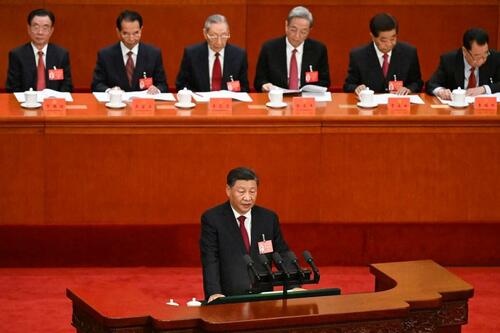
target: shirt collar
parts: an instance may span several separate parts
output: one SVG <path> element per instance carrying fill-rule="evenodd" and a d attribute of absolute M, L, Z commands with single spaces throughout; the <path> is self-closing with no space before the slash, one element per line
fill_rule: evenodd
<path fill-rule="evenodd" d="M 140 43 L 137 43 L 131 50 L 127 48 L 123 42 L 121 40 L 120 42 L 120 46 L 122 53 L 123 56 L 126 56 L 130 50 L 131 51 L 132 51 L 134 55 L 136 55 L 137 57 L 139 46 Z"/>
<path fill-rule="evenodd" d="M 465 57 L 466 56 L 463 56 L 464 66 L 465 73 L 466 72 L 470 72 L 470 71 L 472 67 L 468 62 Z"/>
<path fill-rule="evenodd" d="M 33 49 L 35 55 L 38 55 L 38 51 L 39 51 L 37 47 L 31 42 L 31 45 Z M 48 44 L 45 44 L 45 45 L 41 50 L 46 57 L 47 52 Z"/>
<path fill-rule="evenodd" d="M 208 44 L 207 44 L 209 55 L 209 57 L 215 57 L 215 54 L 216 52 L 212 50 Z M 225 48 L 224 48 L 218 52 L 220 56 L 221 57 L 222 57 L 223 59 L 224 55 Z"/>
<path fill-rule="evenodd" d="M 234 209 L 232 205 L 231 204 L 231 208 L 236 219 L 238 219 L 239 216 L 245 216 L 247 221 L 248 220 L 251 218 L 251 209 L 246 213 L 245 214 L 241 214 Z"/>
<path fill-rule="evenodd" d="M 295 47 L 289 42 L 287 37 L 285 37 L 287 51 L 293 52 L 291 51 L 294 49 L 296 49 L 298 53 L 298 54 L 302 54 L 304 46 L 304 42 L 303 42 L 297 47 Z"/>
<path fill-rule="evenodd" d="M 376 55 L 377 53 L 377 58 L 379 59 L 383 57 L 384 53 L 380 51 L 374 42 L 373 41 L 373 45 L 375 49 Z M 392 50 L 387 53 L 388 55 L 388 57 L 390 60 L 392 53 L 393 48 Z"/>

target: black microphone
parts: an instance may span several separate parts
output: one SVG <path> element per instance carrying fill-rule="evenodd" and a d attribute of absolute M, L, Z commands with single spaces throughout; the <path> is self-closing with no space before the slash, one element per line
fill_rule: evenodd
<path fill-rule="evenodd" d="M 243 257 L 246 264 L 251 270 L 255 276 L 257 280 L 259 280 L 261 279 L 254 266 L 254 262 L 251 257 L 247 254 L 246 253 Z"/>
<path fill-rule="evenodd" d="M 260 254 L 259 257 L 259 259 L 263 265 L 266 269 L 270 276 L 273 281 L 275 278 L 274 274 L 271 268 L 271 266 L 266 255 L 264 254 Z"/>
<path fill-rule="evenodd" d="M 294 252 L 293 251 L 289 251 L 287 254 L 287 255 L 291 262 L 297 269 L 297 270 L 299 273 L 301 278 L 303 279 L 305 278 L 305 274 L 298 262 L 298 260 Z"/>
<path fill-rule="evenodd" d="M 309 251 L 305 250 L 303 253 L 304 258 L 306 261 L 311 267 L 315 273 L 319 273 L 319 271 L 316 265 L 315 264 L 313 259 Z"/>
<path fill-rule="evenodd" d="M 284 262 L 281 256 L 278 252 L 274 252 L 272 256 L 273 256 L 273 259 L 278 269 L 283 272 L 284 275 L 285 273 L 286 278 L 290 279 L 290 275 L 288 270 L 285 266 Z"/>

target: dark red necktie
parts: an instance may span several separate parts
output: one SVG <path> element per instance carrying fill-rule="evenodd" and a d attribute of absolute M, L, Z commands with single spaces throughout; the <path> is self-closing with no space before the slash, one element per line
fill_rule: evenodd
<path fill-rule="evenodd" d="M 293 90 L 297 90 L 299 89 L 298 78 L 298 72 L 296 56 L 297 49 L 293 49 L 290 61 L 289 78 L 289 89 Z"/>
<path fill-rule="evenodd" d="M 46 87 L 45 74 L 45 67 L 43 57 L 43 53 L 42 51 L 38 51 L 38 56 L 37 77 L 37 85 L 36 90 L 39 91 L 44 90 Z"/>
<path fill-rule="evenodd" d="M 134 52 L 130 51 L 127 53 L 128 57 L 126 64 L 126 72 L 130 88 L 131 86 L 132 88 L 132 80 L 134 69 L 134 65 L 132 57 L 133 53 Z"/>
<path fill-rule="evenodd" d="M 467 89 L 474 88 L 476 87 L 476 81 L 475 72 L 475 68 L 473 67 L 472 66 L 471 71 L 468 81 Z"/>
<path fill-rule="evenodd" d="M 213 91 L 217 91 L 221 90 L 222 86 L 222 75 L 221 66 L 219 58 L 220 53 L 215 53 L 215 60 L 213 65 L 212 74 L 212 86 L 211 90 Z"/>
<path fill-rule="evenodd" d="M 240 226 L 240 230 L 245 247 L 247 253 L 250 253 L 250 244 L 247 230 L 244 223 L 246 218 L 245 216 L 240 216 L 236 219 L 238 219 Z"/>
<path fill-rule="evenodd" d="M 388 58 L 388 54 L 385 53 L 383 56 L 383 63 L 382 68 L 384 76 L 385 77 L 387 77 L 389 65 Z"/>

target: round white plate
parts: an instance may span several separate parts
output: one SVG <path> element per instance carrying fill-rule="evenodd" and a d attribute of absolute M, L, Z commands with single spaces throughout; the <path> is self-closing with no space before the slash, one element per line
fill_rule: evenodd
<path fill-rule="evenodd" d="M 357 105 L 358 106 L 362 108 L 374 108 L 378 106 L 378 104 L 376 103 L 369 104 L 365 104 L 361 102 L 358 102 Z"/>
<path fill-rule="evenodd" d="M 189 109 L 195 107 L 196 104 L 192 102 L 188 103 L 190 104 L 185 104 L 177 102 L 177 103 L 173 104 L 178 108 L 185 109 Z"/>
<path fill-rule="evenodd" d="M 455 108 L 464 108 L 468 106 L 468 103 L 461 104 L 457 104 L 453 102 L 450 102 L 449 105 L 450 107 Z"/>
<path fill-rule="evenodd" d="M 21 103 L 21 107 L 29 109 L 33 109 L 41 107 L 41 103 L 35 102 L 37 103 L 29 103 L 23 102 L 25 103 Z"/>
<path fill-rule="evenodd" d="M 122 102 L 118 104 L 113 104 L 109 102 L 105 104 L 106 107 L 114 109 L 120 109 L 125 107 L 126 105 L 126 104 Z"/>
<path fill-rule="evenodd" d="M 267 102 L 266 105 L 267 106 L 271 108 L 283 108 L 287 106 L 287 103 L 283 102 L 279 103 Z"/>

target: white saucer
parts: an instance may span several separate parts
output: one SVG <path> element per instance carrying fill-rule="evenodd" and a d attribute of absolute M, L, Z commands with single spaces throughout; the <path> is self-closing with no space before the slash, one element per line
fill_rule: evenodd
<path fill-rule="evenodd" d="M 287 106 L 287 103 L 283 102 L 274 103 L 272 102 L 267 102 L 266 105 L 267 106 L 271 108 L 283 108 Z"/>
<path fill-rule="evenodd" d="M 468 107 L 469 104 L 466 102 L 463 104 L 455 104 L 454 102 L 450 102 L 449 105 L 450 107 L 455 108 L 463 108 Z"/>
<path fill-rule="evenodd" d="M 177 108 L 185 109 L 189 109 L 195 107 L 196 104 L 192 102 L 188 103 L 189 104 L 185 104 L 178 102 L 174 104 Z"/>
<path fill-rule="evenodd" d="M 20 104 L 22 108 L 32 109 L 39 108 L 42 104 L 37 102 L 35 103 L 27 103 L 25 102 Z"/>
<path fill-rule="evenodd" d="M 118 104 L 113 104 L 109 102 L 105 104 L 106 107 L 114 109 L 120 109 L 125 107 L 126 105 L 126 104 L 122 102 Z"/>
<path fill-rule="evenodd" d="M 374 102 L 371 104 L 367 104 L 360 102 L 358 102 L 357 105 L 358 106 L 362 108 L 374 108 L 378 106 L 378 104 Z"/>

